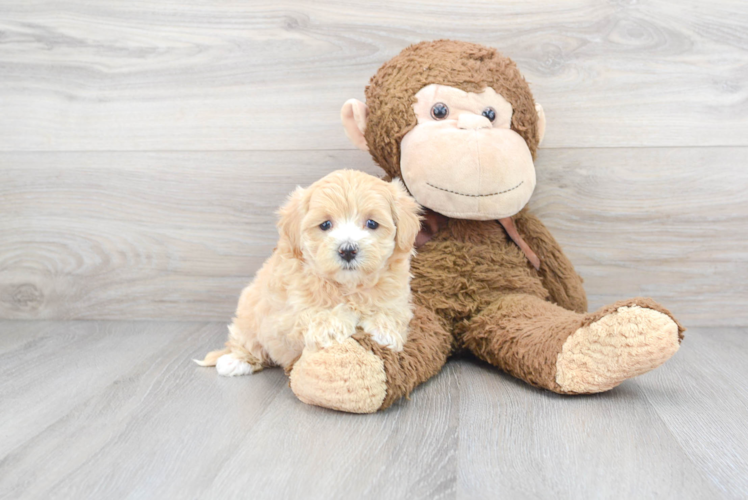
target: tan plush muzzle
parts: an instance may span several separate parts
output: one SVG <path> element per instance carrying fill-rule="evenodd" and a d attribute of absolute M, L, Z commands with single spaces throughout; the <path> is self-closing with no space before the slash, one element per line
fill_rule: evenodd
<path fill-rule="evenodd" d="M 478 220 L 493 220 L 511 216 L 519 212 L 529 200 L 536 184 L 535 171 L 531 155 L 524 140 L 512 129 L 500 129 L 481 126 L 484 122 L 490 124 L 483 116 L 471 114 L 461 114 L 458 120 L 448 120 L 420 125 L 409 132 L 403 139 L 401 149 L 401 169 L 403 180 L 411 193 L 420 204 L 449 217 Z M 434 168 L 440 165 L 450 165 L 450 168 Z"/>

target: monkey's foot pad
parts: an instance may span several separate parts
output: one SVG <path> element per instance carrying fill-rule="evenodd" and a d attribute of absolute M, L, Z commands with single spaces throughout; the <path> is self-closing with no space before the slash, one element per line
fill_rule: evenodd
<path fill-rule="evenodd" d="M 558 356 L 556 380 L 564 393 L 595 393 L 609 390 L 627 379 L 647 372 L 659 366 L 669 359 L 679 348 L 678 325 L 668 316 L 660 312 L 638 306 L 625 306 L 587 326 L 580 328 L 566 340 Z"/>
<path fill-rule="evenodd" d="M 386 394 L 386 377 L 383 361 L 354 340 L 349 338 L 343 342 L 318 351 L 305 351 L 294 365 L 290 374 L 290 382 L 291 388 L 298 398 L 305 403 L 353 413 L 375 413 L 381 406 Z"/>

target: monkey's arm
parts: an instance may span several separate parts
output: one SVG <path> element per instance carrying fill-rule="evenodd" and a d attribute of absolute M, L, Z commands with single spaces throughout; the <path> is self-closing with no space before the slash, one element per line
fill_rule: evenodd
<path fill-rule="evenodd" d="M 517 229 L 536 254 L 540 257 L 541 261 L 540 275 L 544 286 L 550 294 L 552 301 L 564 308 L 578 312 L 587 312 L 587 298 L 582 284 L 583 280 L 576 272 L 573 266 L 555 239 L 539 219 L 530 213 L 527 209 L 523 209 L 514 219 Z"/>
<path fill-rule="evenodd" d="M 399 352 L 381 345 L 372 339 L 371 335 L 360 332 L 343 342 L 318 351 L 305 350 L 293 366 L 287 369 L 290 376 L 290 386 L 299 399 L 306 403 L 342 411 L 357 413 L 371 413 L 385 409 L 409 393 L 417 386 L 438 373 L 452 350 L 453 337 L 451 332 L 445 329 L 434 312 L 416 304 L 413 318 L 410 323 L 407 341 Z"/>

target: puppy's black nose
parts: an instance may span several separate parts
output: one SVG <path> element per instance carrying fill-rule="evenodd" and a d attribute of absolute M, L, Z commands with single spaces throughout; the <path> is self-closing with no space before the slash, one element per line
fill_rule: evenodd
<path fill-rule="evenodd" d="M 351 262 L 352 260 L 356 258 L 358 247 L 359 246 L 347 243 L 339 246 L 339 254 L 341 258 L 347 262 Z"/>

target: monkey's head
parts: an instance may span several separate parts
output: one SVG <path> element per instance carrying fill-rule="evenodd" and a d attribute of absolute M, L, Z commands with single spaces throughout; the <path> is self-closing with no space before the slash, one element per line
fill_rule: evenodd
<path fill-rule="evenodd" d="M 520 211 L 528 201 L 535 187 L 534 155 L 544 133 L 545 118 L 541 105 L 535 104 L 528 85 L 512 60 L 501 55 L 495 49 L 465 42 L 441 40 L 412 45 L 382 66 L 366 88 L 366 104 L 352 98 L 343 105 L 341 116 L 347 135 L 356 146 L 369 152 L 390 177 L 401 177 L 413 197 L 422 205 L 447 216 L 464 219 L 487 220 L 509 217 Z"/>

